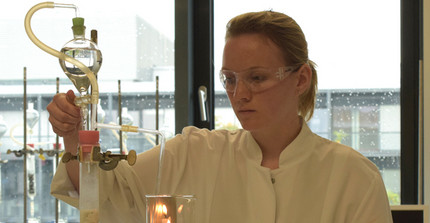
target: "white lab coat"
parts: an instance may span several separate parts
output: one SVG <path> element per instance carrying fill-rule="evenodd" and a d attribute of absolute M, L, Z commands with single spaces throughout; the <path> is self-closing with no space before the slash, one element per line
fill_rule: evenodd
<path fill-rule="evenodd" d="M 221 130 L 210 131 L 193 127 L 185 127 L 183 133 L 166 142 L 166 146 L 161 185 L 161 194 L 194 194 L 197 198 L 195 207 L 197 223 L 237 223 L 241 222 L 262 223 L 318 223 L 387 223 L 392 222 L 390 209 L 383 181 L 376 166 L 365 157 L 351 148 L 322 138 L 311 132 L 305 122 L 301 131 L 294 141 L 281 153 L 278 169 L 272 170 L 261 166 L 262 154 L 259 147 L 249 132 L 244 130 L 231 131 Z M 155 148 L 139 155 L 137 163 L 132 168 L 124 161 L 113 171 L 102 171 L 101 177 L 100 206 L 101 222 L 145 222 L 145 194 L 153 194 L 155 190 L 159 148 Z M 51 186 L 51 194 L 77 208 L 79 202 L 73 187 L 68 179 L 64 164 L 60 164 Z"/>

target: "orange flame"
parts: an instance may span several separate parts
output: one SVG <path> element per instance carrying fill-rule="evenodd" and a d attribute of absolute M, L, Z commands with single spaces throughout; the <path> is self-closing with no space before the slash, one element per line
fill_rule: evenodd
<path fill-rule="evenodd" d="M 183 207 L 182 203 L 178 208 L 178 213 L 179 215 L 182 211 Z"/>
<path fill-rule="evenodd" d="M 172 223 L 171 221 L 171 217 L 168 217 L 167 212 L 167 206 L 165 204 L 159 203 L 160 204 L 156 204 L 155 211 L 155 216 L 157 220 L 156 222 L 165 223 Z"/>

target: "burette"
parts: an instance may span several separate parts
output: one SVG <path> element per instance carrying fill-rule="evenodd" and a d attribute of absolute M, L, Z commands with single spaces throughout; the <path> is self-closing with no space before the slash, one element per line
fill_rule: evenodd
<path fill-rule="evenodd" d="M 165 142 L 165 138 L 163 133 L 157 130 L 144 129 L 134 126 L 97 123 L 97 105 L 99 102 L 99 89 L 96 76 L 93 71 L 80 61 L 72 57 L 54 49 L 46 45 L 35 36 L 31 28 L 31 19 L 34 13 L 39 10 L 45 8 L 63 8 L 74 9 L 76 17 L 73 19 L 74 25 L 79 25 L 83 26 L 83 19 L 78 17 L 78 9 L 75 5 L 50 2 L 44 2 L 36 5 L 31 8 L 26 15 L 24 24 L 27 35 L 34 44 L 44 51 L 58 58 L 60 61 L 67 62 L 75 66 L 89 81 L 92 91 L 88 94 L 82 94 L 82 92 L 74 82 L 75 85 L 81 93 L 81 95 L 76 97 L 74 103 L 81 108 L 81 116 L 86 117 L 87 109 L 90 104 L 91 108 L 89 126 L 89 130 L 85 131 L 79 131 L 80 140 L 77 157 L 67 152 L 63 156 L 62 161 L 65 162 L 75 159 L 80 162 L 80 191 L 81 196 L 79 209 L 81 213 L 81 222 L 99 222 L 98 209 L 98 168 L 92 169 L 95 162 L 100 168 L 106 170 L 110 170 L 115 168 L 121 159 L 126 159 L 131 166 L 136 162 L 136 155 L 135 151 L 131 150 L 128 155 L 105 153 L 101 152 L 99 142 L 99 133 L 96 129 L 105 128 L 113 130 L 118 130 L 126 132 L 138 132 L 146 134 L 152 134 L 160 136 L 160 152 L 155 195 L 160 193 L 161 174 Z M 86 201 L 96 205 L 87 209 L 83 208 L 86 205 L 82 203 L 83 197 L 82 193 L 88 189 L 91 190 L 95 189 L 97 192 L 92 201 Z M 82 184 L 84 175 L 94 170 L 88 181 L 89 184 L 97 184 L 95 185 L 88 185 Z M 85 219 L 82 214 L 92 208 L 96 209 Z M 82 169 L 84 163 L 88 165 L 88 171 Z M 82 24 L 75 24 L 75 21 L 82 22 Z M 66 73 L 69 78 L 73 81 L 69 74 Z"/>

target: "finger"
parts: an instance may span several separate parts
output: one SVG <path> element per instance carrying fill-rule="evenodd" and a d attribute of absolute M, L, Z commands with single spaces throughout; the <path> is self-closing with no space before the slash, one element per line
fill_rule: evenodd
<path fill-rule="evenodd" d="M 52 129 L 54 133 L 61 137 L 62 137 L 64 136 L 64 132 L 52 125 Z"/>
<path fill-rule="evenodd" d="M 74 104 L 74 101 L 76 97 L 73 91 L 71 90 L 70 90 L 66 93 L 66 97 L 71 104 Z"/>
<path fill-rule="evenodd" d="M 64 95 L 64 94 L 54 98 L 53 100 L 59 109 L 60 110 L 76 118 L 80 118 L 80 110 L 73 102 L 75 97 L 72 91 L 70 91 L 68 93 Z"/>
<path fill-rule="evenodd" d="M 79 122 L 75 122 L 69 123 L 71 122 L 66 122 L 56 119 L 55 116 L 49 116 L 49 119 L 48 119 L 52 126 L 52 127 L 56 129 L 56 133 L 62 133 L 77 131 L 78 129 Z"/>
<path fill-rule="evenodd" d="M 51 103 L 53 104 L 48 105 L 47 109 L 49 113 L 49 120 L 51 123 L 51 125 L 55 126 L 60 129 L 63 129 L 67 131 L 74 128 L 76 126 L 82 121 L 79 117 L 75 117 L 68 114 L 58 108 L 55 104 L 56 103 Z"/>
<path fill-rule="evenodd" d="M 69 111 L 65 110 L 69 106 L 62 105 L 60 104 L 65 104 L 54 98 L 52 102 L 48 104 L 47 109 L 49 113 L 49 116 L 52 117 L 60 122 L 75 124 L 75 123 L 80 122 L 80 115 L 79 110 L 77 111 L 72 111 L 76 108 L 74 106 L 70 106 Z M 68 103 L 69 102 L 65 102 L 67 105 Z M 65 100 L 65 98 L 62 99 Z"/>
<path fill-rule="evenodd" d="M 61 137 L 65 137 L 70 136 L 76 133 L 76 131 L 75 130 L 69 131 L 64 131 L 59 129 L 54 126 L 52 126 L 54 133 L 55 133 L 59 136 Z"/>
<path fill-rule="evenodd" d="M 56 119 L 55 116 L 49 116 L 48 120 L 50 121 L 51 125 L 52 125 L 59 129 L 64 131 L 68 131 L 76 129 L 78 122 L 65 122 L 61 120 Z"/>

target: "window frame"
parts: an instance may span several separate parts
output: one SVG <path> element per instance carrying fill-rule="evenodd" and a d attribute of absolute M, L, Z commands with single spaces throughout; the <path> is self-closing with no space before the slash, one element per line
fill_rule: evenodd
<path fill-rule="evenodd" d="M 401 94 L 400 98 L 401 110 L 401 198 L 401 204 L 417 204 L 421 203 L 423 199 L 422 186 L 422 174 L 420 170 L 421 163 L 419 155 L 419 149 L 420 145 L 419 138 L 419 102 L 420 82 L 419 78 L 420 62 L 422 58 L 422 0 L 415 1 L 401 0 Z"/>
<path fill-rule="evenodd" d="M 176 59 L 187 57 L 188 70 L 186 78 L 183 70 L 179 70 L 182 60 L 176 60 L 176 95 L 175 99 L 177 116 L 176 121 L 177 133 L 188 124 L 210 129 L 214 129 L 214 105 L 213 66 L 207 66 L 207 62 L 213 61 L 213 50 L 206 49 L 213 49 L 213 30 L 204 29 L 203 33 L 200 27 L 213 28 L 213 0 L 194 1 L 190 0 L 176 0 L 176 21 L 180 22 L 181 17 L 187 17 L 186 32 L 182 30 L 184 26 L 176 26 L 176 43 L 183 45 L 186 39 L 189 55 L 176 48 Z M 401 0 L 401 87 L 400 91 L 401 121 L 401 165 L 400 169 L 401 175 L 401 204 L 417 204 L 423 200 L 422 188 L 423 184 L 421 168 L 422 164 L 419 152 L 419 97 L 420 85 L 419 78 L 420 62 L 422 58 L 422 27 L 423 19 L 422 12 L 423 0 L 414 1 Z M 198 102 L 196 87 L 200 83 L 209 83 L 209 93 L 209 112 L 210 124 L 206 125 L 198 122 L 199 117 Z M 180 109 L 179 104 L 185 102 L 188 106 L 187 110 Z M 184 121 L 184 114 L 188 114 L 188 119 Z M 184 13 L 183 6 L 189 6 Z M 187 38 L 183 39 L 183 34 L 187 33 Z M 211 54 L 208 59 L 206 53 Z M 186 94 L 180 91 L 188 91 Z"/>
<path fill-rule="evenodd" d="M 214 118 L 214 70 L 213 59 L 214 55 L 213 48 L 214 43 L 213 38 L 213 0 L 194 1 L 190 0 L 176 0 L 175 3 L 175 105 L 176 117 L 175 119 L 176 133 L 180 133 L 184 127 L 192 125 L 201 128 L 214 129 L 215 125 Z M 202 86 L 206 87 L 206 104 L 202 106 L 206 108 L 207 121 L 202 119 L 198 90 Z"/>

